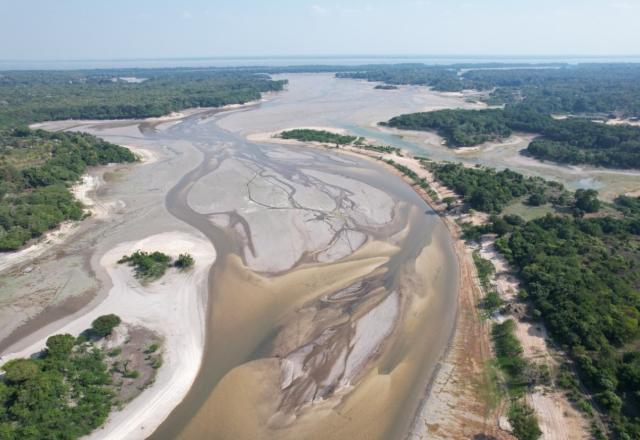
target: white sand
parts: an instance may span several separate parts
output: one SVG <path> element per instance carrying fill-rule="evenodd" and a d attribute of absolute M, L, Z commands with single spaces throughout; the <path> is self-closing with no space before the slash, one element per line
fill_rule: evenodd
<path fill-rule="evenodd" d="M 186 395 L 199 369 L 203 352 L 205 324 L 206 284 L 209 269 L 215 260 L 215 251 L 210 242 L 201 236 L 176 231 L 162 233 L 137 241 L 122 243 L 105 254 L 100 261 L 111 278 L 113 286 L 104 301 L 83 316 L 69 323 L 55 332 L 77 335 L 89 327 L 92 321 L 101 314 L 116 313 L 125 323 L 143 326 L 164 336 L 163 366 L 159 369 L 155 383 L 120 411 L 112 413 L 106 425 L 88 437 L 94 439 L 141 439 L 153 432 Z M 194 256 L 196 264 L 190 271 L 182 273 L 172 269 L 159 281 L 143 286 L 133 277 L 130 268 L 116 263 L 119 258 L 138 249 L 164 252 L 175 257 L 180 253 L 187 252 Z M 45 348 L 46 337 L 19 352 L 10 354 L 4 360 L 19 357 L 26 357 Z"/>
<path fill-rule="evenodd" d="M 131 145 L 127 144 L 120 144 L 121 146 L 126 148 L 132 151 L 139 159 L 143 165 L 148 165 L 155 162 L 159 161 L 159 154 L 157 151 L 146 148 Z"/>
<path fill-rule="evenodd" d="M 305 129 L 323 131 L 343 135 L 347 133 L 345 129 L 322 126 L 306 126 L 304 127 L 289 127 L 274 131 L 257 133 L 252 133 L 246 136 L 246 139 L 253 142 L 265 142 L 289 145 L 310 144 L 327 144 L 325 143 L 300 141 L 295 139 L 284 139 L 279 137 L 281 132 L 299 129 Z"/>

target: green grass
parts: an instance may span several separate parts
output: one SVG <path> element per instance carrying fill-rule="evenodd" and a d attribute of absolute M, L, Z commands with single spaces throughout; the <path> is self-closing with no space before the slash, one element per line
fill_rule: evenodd
<path fill-rule="evenodd" d="M 517 215 L 521 217 L 526 221 L 534 220 L 534 219 L 543 217 L 550 213 L 552 214 L 557 212 L 551 204 L 547 204 L 540 206 L 531 206 L 527 205 L 520 201 L 518 201 L 508 205 L 508 206 L 503 209 L 502 213 L 505 215 Z"/>

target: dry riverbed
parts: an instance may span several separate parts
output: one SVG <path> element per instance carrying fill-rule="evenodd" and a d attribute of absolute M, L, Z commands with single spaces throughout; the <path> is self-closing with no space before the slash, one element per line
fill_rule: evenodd
<path fill-rule="evenodd" d="M 492 352 L 489 339 L 490 322 L 479 317 L 478 305 L 484 295 L 478 281 L 472 255 L 477 247 L 463 243 L 459 226 L 460 222 L 485 223 L 489 217 L 477 212 L 471 218 L 466 214 L 452 214 L 441 201 L 447 197 L 457 198 L 455 193 L 435 180 L 429 171 L 424 169 L 416 159 L 402 155 L 369 151 L 349 145 L 339 148 L 342 153 L 362 155 L 377 160 L 391 160 L 412 170 L 421 178 L 425 178 L 439 199 L 434 200 L 428 193 L 417 187 L 413 187 L 432 207 L 441 214 L 453 236 L 457 238 L 456 253 L 461 269 L 461 283 L 456 331 L 447 354 L 439 364 L 439 370 L 431 385 L 421 410 L 416 417 L 409 437 L 413 440 L 432 438 L 442 439 L 459 438 L 470 438 L 481 433 L 498 438 L 512 438 L 505 430 L 509 428 L 502 413 L 507 408 L 500 404 L 499 390 L 490 367 Z M 589 437 L 589 424 L 584 415 L 575 409 L 563 392 L 553 387 L 537 387 L 527 397 L 527 401 L 536 411 L 544 439 L 578 440 Z M 543 325 L 529 321 L 526 317 L 518 314 L 515 318 L 517 326 L 516 335 L 523 345 L 525 359 L 548 365 L 553 371 L 558 370 L 563 355 L 552 349 Z M 511 272 L 507 262 L 495 249 L 493 238 L 484 238 L 480 246 L 480 256 L 492 262 L 496 270 L 490 281 L 505 301 L 517 305 L 518 280 Z M 264 141 L 275 143 L 292 142 L 278 137 L 278 132 L 254 136 Z M 333 148 L 323 143 L 313 143 L 318 148 Z M 323 127 L 328 131 L 343 134 L 345 131 Z M 392 166 L 387 166 L 392 171 L 398 173 Z M 415 184 L 407 179 L 408 184 Z"/>

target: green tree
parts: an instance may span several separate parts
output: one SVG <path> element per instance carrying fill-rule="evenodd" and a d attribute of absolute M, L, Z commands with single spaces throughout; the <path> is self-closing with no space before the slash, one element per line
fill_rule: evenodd
<path fill-rule="evenodd" d="M 174 266 L 179 269 L 184 270 L 188 269 L 194 266 L 195 262 L 194 258 L 189 254 L 187 253 L 183 253 L 185 254 L 180 254 L 174 263 Z"/>
<path fill-rule="evenodd" d="M 575 207 L 587 213 L 591 213 L 599 211 L 601 206 L 600 202 L 598 199 L 598 191 L 591 189 L 578 189 L 575 193 Z"/>
<path fill-rule="evenodd" d="M 514 436 L 519 440 L 537 440 L 542 434 L 542 433 L 539 427 L 537 418 L 533 409 L 524 403 L 520 402 L 513 402 L 509 410 L 508 419 L 513 429 Z"/>
<path fill-rule="evenodd" d="M 107 314 L 109 315 L 104 315 L 97 318 L 92 322 L 92 328 L 93 332 L 101 337 L 104 337 L 111 334 L 112 330 L 121 323 L 121 319 L 117 315 L 113 314 Z"/>
<path fill-rule="evenodd" d="M 5 379 L 11 382 L 21 382 L 36 377 L 40 370 L 38 363 L 34 360 L 30 359 L 15 359 L 8 362 L 2 367 L 5 372 Z"/>
<path fill-rule="evenodd" d="M 75 344 L 76 340 L 72 335 L 68 334 L 61 334 L 57 335 L 54 335 L 48 338 L 46 342 L 47 351 L 50 356 L 54 357 L 58 357 L 65 358 L 69 356 Z"/>

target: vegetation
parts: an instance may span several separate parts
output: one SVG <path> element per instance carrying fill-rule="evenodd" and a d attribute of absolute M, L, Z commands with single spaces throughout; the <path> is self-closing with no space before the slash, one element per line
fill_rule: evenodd
<path fill-rule="evenodd" d="M 374 87 L 374 89 L 381 90 L 394 90 L 398 89 L 398 87 L 393 85 L 391 85 L 379 84 Z"/>
<path fill-rule="evenodd" d="M 508 419 L 513 429 L 514 436 L 519 440 L 536 440 L 543 434 L 539 427 L 537 418 L 533 409 L 523 402 L 514 402 L 510 407 L 508 415 Z"/>
<path fill-rule="evenodd" d="M 628 216 L 636 216 L 640 215 L 640 197 L 634 197 L 622 195 L 617 197 L 615 201 L 615 207 L 624 214 Z"/>
<path fill-rule="evenodd" d="M 100 140 L 87 134 L 61 132 L 51 133 L 25 128 L 28 124 L 45 120 L 138 118 L 158 116 L 189 107 L 215 107 L 227 104 L 241 103 L 260 98 L 262 92 L 282 89 L 286 81 L 273 81 L 265 76 L 251 72 L 197 69 L 137 69 L 131 70 L 53 71 L 13 71 L 0 73 L 0 251 L 15 250 L 66 220 L 79 220 L 83 215 L 82 207 L 66 189 L 85 172 L 87 166 L 103 165 L 112 162 L 131 162 L 136 159 L 129 150 Z M 122 77 L 139 77 L 145 81 L 134 83 L 124 81 Z"/>
<path fill-rule="evenodd" d="M 489 277 L 496 271 L 492 263 L 488 260 L 481 257 L 478 251 L 473 251 L 473 260 L 482 286 L 486 293 L 489 291 L 490 285 Z"/>
<path fill-rule="evenodd" d="M 135 277 L 145 281 L 150 281 L 155 280 L 163 276 L 167 269 L 172 266 L 182 271 L 187 270 L 193 267 L 195 263 L 194 257 L 187 253 L 181 253 L 174 262 L 171 257 L 161 252 L 156 251 L 149 253 L 141 250 L 137 250 L 130 255 L 123 256 L 118 262 L 118 264 L 127 264 L 134 268 Z"/>
<path fill-rule="evenodd" d="M 640 64 L 605 64 L 601 63 L 570 65 L 558 63 L 534 66 L 522 63 L 508 64 L 487 63 L 483 64 L 464 64 L 445 66 L 431 66 L 420 64 L 377 65 L 356 67 L 344 67 L 337 77 L 364 79 L 371 81 L 381 81 L 387 84 L 405 84 L 424 85 L 440 91 L 457 91 L 472 89 L 491 92 L 486 101 L 491 104 L 524 105 L 542 114 L 613 115 L 625 117 L 640 117 Z"/>
<path fill-rule="evenodd" d="M 437 111 L 408 114 L 392 118 L 385 124 L 392 127 L 410 130 L 433 130 L 446 139 L 449 146 L 456 147 L 471 146 L 493 140 L 510 136 L 512 131 L 506 123 L 503 110 L 441 110 Z"/>
<path fill-rule="evenodd" d="M 401 149 L 387 145 L 378 145 L 360 144 L 356 144 L 355 146 L 366 150 L 389 154 L 394 153 L 399 156 L 401 156 Z"/>
<path fill-rule="evenodd" d="M 189 254 L 187 253 L 182 253 L 184 254 L 180 254 L 174 263 L 174 266 L 179 269 L 184 270 L 190 269 L 194 266 L 195 262 L 194 258 Z"/>
<path fill-rule="evenodd" d="M 294 139 L 306 142 L 316 142 L 329 143 L 339 145 L 345 145 L 356 141 L 357 137 L 348 135 L 341 135 L 324 130 L 304 129 L 294 129 L 292 130 L 284 131 L 279 135 L 284 139 Z"/>
<path fill-rule="evenodd" d="M 621 125 L 613 126 L 575 118 L 557 120 L 546 114 L 535 111 L 523 105 L 515 105 L 506 109 L 476 110 L 443 110 L 431 112 L 408 114 L 395 117 L 385 124 L 398 128 L 416 130 L 433 130 L 441 134 L 452 147 L 474 145 L 494 139 L 509 136 L 512 131 L 522 131 L 542 135 L 532 141 L 526 150 L 527 153 L 539 159 L 571 164 L 587 164 L 619 168 L 640 168 L 640 128 L 631 126 Z"/>
<path fill-rule="evenodd" d="M 561 184 L 550 182 L 546 182 L 539 178 L 527 177 L 508 169 L 500 171 L 482 167 L 469 168 L 461 164 L 447 163 L 432 163 L 424 163 L 432 172 L 435 178 L 458 194 L 470 207 L 479 211 L 490 213 L 497 213 L 516 198 L 538 194 L 544 197 L 552 197 L 557 198 L 564 191 Z"/>
<path fill-rule="evenodd" d="M 0 128 L 48 120 L 81 119 L 114 119 L 155 117 L 191 107 L 217 107 L 229 104 L 243 103 L 260 98 L 262 92 L 281 90 L 287 81 L 273 81 L 267 76 L 249 72 L 214 69 L 114 69 L 79 71 L 13 71 L 0 73 L 0 95 L 2 99 L 0 107 Z M 124 81 L 122 77 L 137 77 L 145 80 L 135 83 Z"/>
<path fill-rule="evenodd" d="M 92 332 L 100 337 L 104 337 L 110 335 L 114 328 L 118 326 L 121 322 L 121 319 L 117 315 L 113 314 L 109 314 L 107 315 L 103 315 L 95 319 L 92 323 Z"/>
<path fill-rule="evenodd" d="M 515 322 L 512 320 L 507 320 L 502 323 L 494 323 L 492 329 L 492 338 L 494 345 L 499 367 L 505 373 L 507 385 L 511 395 L 521 396 L 524 392 L 526 387 L 529 383 L 526 377 L 527 361 L 522 357 L 523 350 L 522 346 L 515 335 Z"/>
<path fill-rule="evenodd" d="M 616 438 L 637 438 L 640 434 L 640 420 L 635 410 L 640 403 L 640 355 L 637 350 L 637 342 L 640 337 L 640 272 L 638 268 L 640 261 L 640 224 L 637 218 L 616 219 L 609 217 L 584 219 L 549 215 L 529 222 L 503 235 L 497 242 L 498 248 L 519 272 L 528 295 L 556 341 L 564 346 L 573 359 L 582 381 L 594 395 L 599 406 L 607 415 Z"/>
<path fill-rule="evenodd" d="M 2 368 L 6 372 L 0 384 L 0 439 L 74 439 L 88 434 L 105 422 L 112 406 L 113 393 L 110 388 L 111 377 L 108 373 L 102 352 L 88 343 L 79 343 L 70 335 L 58 335 L 48 338 L 47 349 L 41 357 L 28 359 L 17 359 L 7 362 Z"/>
<path fill-rule="evenodd" d="M 84 216 L 81 204 L 75 200 L 67 187 L 79 179 L 88 166 L 102 165 L 114 162 L 131 162 L 137 159 L 128 149 L 106 142 L 87 134 L 60 132 L 52 133 L 24 128 L 0 132 L 0 251 L 16 250 L 30 239 L 39 236 L 66 220 L 79 220 Z"/>
<path fill-rule="evenodd" d="M 134 268 L 135 277 L 137 278 L 149 281 L 157 279 L 163 276 L 167 268 L 170 267 L 172 261 L 171 257 L 161 252 L 156 251 L 151 253 L 139 250 L 138 250 L 128 256 L 123 256 L 118 262 L 118 264 L 125 264 L 125 263 Z"/>

